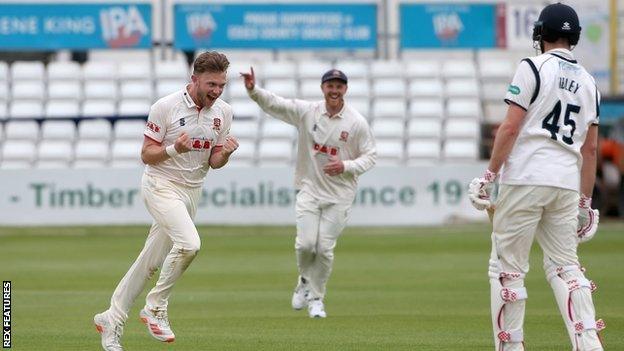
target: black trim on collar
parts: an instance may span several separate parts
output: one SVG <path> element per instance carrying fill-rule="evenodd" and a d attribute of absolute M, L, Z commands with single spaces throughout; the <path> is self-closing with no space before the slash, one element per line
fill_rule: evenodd
<path fill-rule="evenodd" d="M 577 60 L 571 60 L 564 57 L 560 55 L 553 53 L 549 53 L 549 54 L 557 57 L 565 61 L 576 64 L 578 63 Z"/>
<path fill-rule="evenodd" d="M 541 82 L 540 76 L 538 71 L 535 65 L 530 59 L 526 58 L 521 61 L 524 61 L 528 63 L 535 76 L 536 82 L 535 90 L 534 90 L 530 103 L 531 104 L 535 101 L 539 93 Z"/>

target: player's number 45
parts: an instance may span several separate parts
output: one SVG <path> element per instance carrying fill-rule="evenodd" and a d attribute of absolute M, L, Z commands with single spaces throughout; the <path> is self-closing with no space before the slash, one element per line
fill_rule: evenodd
<path fill-rule="evenodd" d="M 559 121 L 561 113 L 562 107 L 561 101 L 557 101 L 553 109 L 544 119 L 542 123 L 542 127 L 550 132 L 552 140 L 558 140 L 557 135 L 560 129 L 559 125 Z M 563 122 L 565 126 L 571 126 L 570 135 L 568 136 L 565 135 L 561 136 L 561 140 L 565 143 L 569 145 L 573 145 L 573 136 L 576 129 L 576 125 L 575 121 L 570 117 L 571 113 L 580 113 L 580 106 L 575 105 L 571 104 L 567 104 L 566 107 Z"/>

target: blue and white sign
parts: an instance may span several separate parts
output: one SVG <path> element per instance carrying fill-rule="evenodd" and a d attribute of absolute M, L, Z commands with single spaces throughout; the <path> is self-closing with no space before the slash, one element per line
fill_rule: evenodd
<path fill-rule="evenodd" d="M 32 4 L 0 4 L 0 50 L 23 49 L 30 50 L 82 49 L 95 48 L 146 48 L 151 46 L 151 4 L 127 3 L 80 4 L 63 3 L 53 4 Z"/>
<path fill-rule="evenodd" d="M 375 4 L 334 4 L 325 4 L 176 4 L 174 8 L 174 46 L 179 49 L 212 48 L 246 48 L 279 49 L 330 48 L 339 49 L 375 49 L 377 41 L 377 8 Z"/>
<path fill-rule="evenodd" d="M 496 4 L 420 4 L 400 4 L 400 18 L 401 48 L 485 48 L 497 46 L 496 35 L 497 31 Z"/>

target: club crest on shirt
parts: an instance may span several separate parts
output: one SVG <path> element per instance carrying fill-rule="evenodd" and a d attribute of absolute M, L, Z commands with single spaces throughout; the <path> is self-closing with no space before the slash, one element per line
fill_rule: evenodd
<path fill-rule="evenodd" d="M 221 127 L 221 119 L 219 118 L 214 118 L 213 121 L 213 129 L 217 131 L 220 131 Z"/>
<path fill-rule="evenodd" d="M 184 126 L 185 124 L 185 118 L 180 118 L 179 122 L 180 126 Z"/>
<path fill-rule="evenodd" d="M 340 135 L 340 141 L 347 142 L 349 134 L 347 131 L 342 131 Z"/>

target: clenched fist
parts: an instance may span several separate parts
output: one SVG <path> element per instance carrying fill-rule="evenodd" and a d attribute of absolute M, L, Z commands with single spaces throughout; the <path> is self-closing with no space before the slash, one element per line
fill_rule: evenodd
<path fill-rule="evenodd" d="M 238 148 L 239 144 L 237 140 L 232 136 L 228 136 L 225 140 L 222 151 L 227 155 L 231 154 Z"/>
<path fill-rule="evenodd" d="M 330 176 L 335 176 L 343 173 L 344 171 L 344 163 L 336 156 L 329 156 L 329 161 L 323 168 L 324 173 Z"/>
<path fill-rule="evenodd" d="M 176 150 L 178 153 L 182 153 L 189 152 L 192 148 L 192 142 L 187 133 L 184 132 L 180 134 L 180 135 L 176 140 L 174 146 Z"/>

